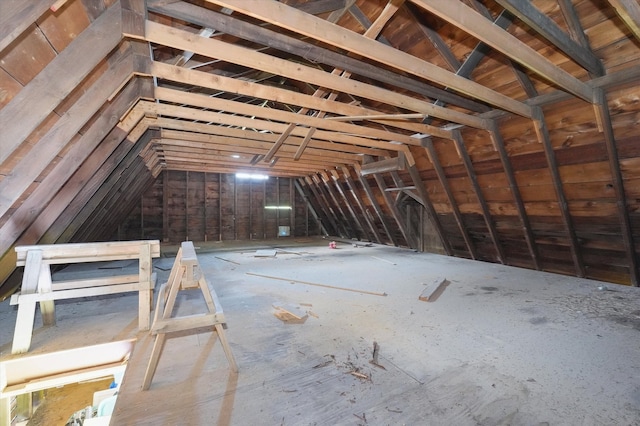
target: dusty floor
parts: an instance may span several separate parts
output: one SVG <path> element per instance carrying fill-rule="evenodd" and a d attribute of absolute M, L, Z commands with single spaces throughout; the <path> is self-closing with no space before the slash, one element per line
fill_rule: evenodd
<path fill-rule="evenodd" d="M 324 240 L 307 243 L 283 238 L 270 246 L 277 249 L 276 257 L 255 257 L 256 247 L 204 244 L 198 252 L 201 265 L 224 309 L 228 326 L 226 333 L 241 371 L 231 375 L 220 344 L 211 332 L 187 333 L 168 339 L 149 392 L 139 390 L 153 342 L 147 333 L 137 333 L 137 295 L 126 295 L 61 302 L 56 305 L 58 326 L 42 329 L 38 314 L 32 349 L 35 353 L 134 337 L 138 338 L 122 387 L 112 425 L 258 425 L 639 425 L 640 420 L 640 289 L 382 246 L 356 247 L 342 242 L 332 251 Z M 15 312 L 6 301 L 0 304 L 0 358 L 10 353 Z M 274 305 L 292 305 L 310 313 L 304 322 L 286 323 L 276 317 Z M 427 283 L 444 276 L 450 282 L 434 302 L 417 300 Z M 176 309 L 178 315 L 199 310 L 203 305 L 196 291 L 183 291 Z M 170 258 L 154 261 L 160 284 L 169 275 Z M 388 294 L 383 296 L 310 285 L 303 282 Z M 374 342 L 379 345 L 378 366 L 370 363 Z M 278 281 L 247 273 L 282 278 Z"/>

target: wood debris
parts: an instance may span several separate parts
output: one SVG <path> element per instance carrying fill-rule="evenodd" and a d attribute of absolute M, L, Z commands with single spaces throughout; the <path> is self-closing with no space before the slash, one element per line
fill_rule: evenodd
<path fill-rule="evenodd" d="M 419 300 L 428 302 L 436 300 L 441 293 L 449 282 L 445 277 L 439 277 L 428 284 L 419 296 Z"/>
<path fill-rule="evenodd" d="M 380 348 L 379 344 L 375 341 L 373 343 L 373 348 L 372 359 L 368 362 L 371 364 L 375 366 L 384 370 L 386 370 L 386 368 L 378 362 L 379 348 Z"/>
<path fill-rule="evenodd" d="M 300 306 L 294 305 L 275 305 L 274 303 L 273 307 L 277 310 L 273 313 L 276 317 L 284 322 L 295 323 L 301 323 L 305 321 L 308 317 L 307 312 L 301 309 Z"/>

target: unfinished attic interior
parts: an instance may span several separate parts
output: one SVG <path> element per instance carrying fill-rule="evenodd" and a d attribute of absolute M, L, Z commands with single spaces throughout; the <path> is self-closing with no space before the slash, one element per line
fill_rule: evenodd
<path fill-rule="evenodd" d="M 193 424 L 579 424 L 640 424 L 638 369 L 640 214 L 640 5 L 634 0 L 0 0 L 0 300 L 0 423 L 34 414 L 34 392 L 10 391 L 10 368 L 27 368 L 29 358 L 66 350 L 87 351 L 105 343 L 130 364 L 110 424 L 166 424 L 186 418 Z M 157 326 L 161 284 L 171 282 L 219 295 L 228 325 L 225 339 L 220 314 L 209 323 L 193 321 L 190 330 L 212 325 L 219 341 L 192 334 L 187 345 L 193 356 L 186 360 L 167 342 L 152 383 L 145 371 L 163 329 Z M 83 262 L 111 262 L 134 264 L 132 283 L 111 279 L 82 289 L 63 283 Z M 297 295 L 298 308 L 313 313 L 305 323 L 286 326 L 272 314 L 273 306 Z M 525 345 L 499 326 L 505 323 L 537 334 Z M 433 281 L 441 284 L 432 304 L 417 298 Z M 578 353 L 592 357 L 570 366 L 549 360 Z M 304 398 L 313 386 L 334 386 L 322 397 Z M 340 318 L 380 333 L 369 354 L 375 333 L 347 328 Z M 339 388 L 347 379 L 364 388 L 346 396 Z M 173 268 L 196 271 L 179 284 Z M 459 350 L 455 355 L 429 345 L 434 341 Z M 79 247 L 51 261 L 47 252 Z M 382 326 L 364 315 L 367 310 L 388 321 Z M 376 361 L 356 369 L 358 355 Z M 178 309 L 189 310 L 190 299 L 177 299 Z M 323 336 L 334 345 L 333 353 L 321 348 Z M 275 251 L 272 257 L 252 256 L 256 250 Z M 528 314 L 522 325 L 505 317 Z M 590 375 L 599 361 L 608 365 L 602 372 Z M 465 346 L 479 350 L 478 358 L 465 353 Z M 573 378 L 584 387 L 572 395 Z M 545 373 L 537 377 L 520 362 Z M 265 400 L 257 382 L 267 383 Z M 426 367 L 420 353 L 436 363 Z M 494 300 L 502 289 L 509 297 Z"/>

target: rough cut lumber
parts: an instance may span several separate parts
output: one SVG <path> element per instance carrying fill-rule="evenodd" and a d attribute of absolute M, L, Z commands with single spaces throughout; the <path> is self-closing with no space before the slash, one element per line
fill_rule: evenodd
<path fill-rule="evenodd" d="M 285 322 L 301 322 L 305 321 L 308 317 L 308 312 L 304 311 L 300 306 L 289 304 L 284 305 L 280 304 L 273 304 L 273 307 L 277 310 L 274 314 L 277 318 Z"/>
<path fill-rule="evenodd" d="M 448 279 L 440 277 L 434 280 L 426 286 L 419 297 L 419 300 L 428 302 L 435 300 L 439 294 L 441 289 L 444 289 L 448 283 Z"/>
<path fill-rule="evenodd" d="M 328 285 L 303 281 L 277 277 L 259 274 L 248 272 L 245 274 L 259 277 L 271 279 L 285 281 L 293 283 L 298 283 L 315 286 L 335 289 L 354 292 L 373 295 L 382 296 L 387 296 L 387 294 L 383 292 L 383 293 L 343 287 L 341 287 Z"/>

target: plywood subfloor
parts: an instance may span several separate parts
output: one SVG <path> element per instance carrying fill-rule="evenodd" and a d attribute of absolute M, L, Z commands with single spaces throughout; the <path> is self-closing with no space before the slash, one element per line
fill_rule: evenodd
<path fill-rule="evenodd" d="M 208 330 L 168 338 L 150 390 L 139 390 L 153 342 L 147 333 L 136 333 L 137 296 L 126 295 L 57 304 L 58 326 L 46 329 L 37 324 L 32 351 L 47 351 L 138 336 L 138 340 L 123 383 L 112 425 L 249 425 L 385 425 L 389 424 L 524 425 L 562 424 L 567 425 L 640 424 L 640 289 L 381 246 L 359 247 L 340 242 L 337 249 L 328 249 L 328 241 L 298 242 L 289 238 L 276 241 L 269 247 L 200 244 L 199 259 L 224 308 L 228 326 L 226 333 L 240 368 L 239 375 L 231 374 L 219 341 Z M 0 304 L 3 324 L 1 356 L 8 356 L 15 312 Z M 193 313 L 204 307 L 197 292 L 184 291 L 178 300 L 177 314 Z M 304 321 L 285 322 L 278 318 L 274 306 L 296 306 L 310 314 Z M 418 299 L 426 285 L 443 276 L 449 282 L 433 301 L 425 302 Z M 256 248 L 277 248 L 277 257 L 255 257 Z M 311 285 L 302 282 L 388 294 L 383 296 Z M 374 342 L 379 343 L 378 366 L 371 363 Z M 168 275 L 166 268 L 156 268 L 161 283 Z M 249 273 L 284 278 L 283 280 L 263 278 Z"/>

